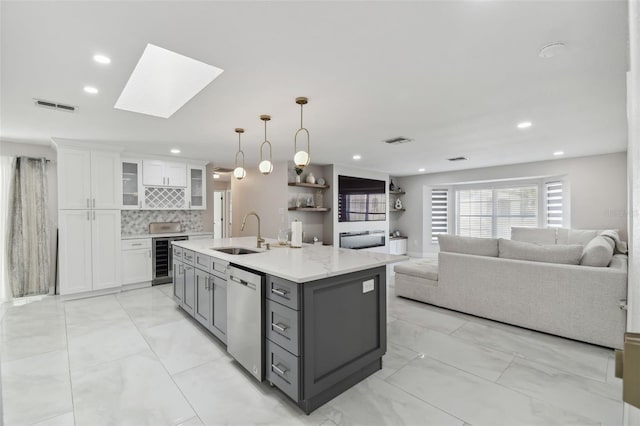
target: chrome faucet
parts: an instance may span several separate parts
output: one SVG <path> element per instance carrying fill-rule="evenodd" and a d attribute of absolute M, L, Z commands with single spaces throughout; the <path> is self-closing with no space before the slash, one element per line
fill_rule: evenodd
<path fill-rule="evenodd" d="M 256 213 L 252 211 L 248 213 L 244 216 L 243 221 L 241 227 L 241 231 L 243 231 L 245 227 L 247 218 L 248 217 L 252 215 L 256 217 L 257 219 L 258 227 L 257 244 L 257 248 L 261 248 L 262 244 L 266 241 L 261 237 L 260 226 L 260 218 L 257 213 Z"/>

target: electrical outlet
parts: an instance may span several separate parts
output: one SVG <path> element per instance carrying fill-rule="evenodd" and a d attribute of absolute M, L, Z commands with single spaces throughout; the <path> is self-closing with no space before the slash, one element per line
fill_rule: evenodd
<path fill-rule="evenodd" d="M 362 286 L 362 290 L 363 294 L 366 293 L 373 291 L 375 287 L 375 283 L 373 279 L 369 279 L 371 280 L 363 281 Z"/>

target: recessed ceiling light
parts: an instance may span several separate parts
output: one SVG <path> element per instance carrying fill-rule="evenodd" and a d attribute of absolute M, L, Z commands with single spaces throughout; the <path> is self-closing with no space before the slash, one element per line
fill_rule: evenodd
<path fill-rule="evenodd" d="M 220 175 L 217 173 L 213 173 L 213 179 L 220 179 Z"/>
<path fill-rule="evenodd" d="M 188 102 L 224 71 L 221 69 L 194 59 L 148 43 L 145 49 L 116 103 L 115 108 L 164 118 L 168 118 Z"/>
<path fill-rule="evenodd" d="M 564 151 L 557 151 L 552 154 L 555 156 L 559 156 L 564 155 Z"/>
<path fill-rule="evenodd" d="M 361 159 L 361 155 L 354 155 L 352 158 L 355 160 L 359 160 Z"/>
<path fill-rule="evenodd" d="M 546 59 L 551 58 L 560 54 L 565 50 L 566 44 L 562 42 L 555 42 L 544 46 L 539 50 L 538 57 Z"/>
<path fill-rule="evenodd" d="M 423 168 L 419 168 L 418 170 L 419 172 L 423 172 L 427 169 Z"/>
<path fill-rule="evenodd" d="M 178 149 L 172 149 L 169 151 L 173 154 L 179 154 L 181 151 Z"/>
<path fill-rule="evenodd" d="M 517 128 L 521 129 L 525 129 L 530 127 L 532 126 L 532 122 L 526 121 L 525 122 L 521 122 L 517 124 Z"/>
<path fill-rule="evenodd" d="M 94 87 L 90 86 L 85 86 L 84 89 L 85 92 L 91 94 L 96 94 L 98 93 L 98 89 Z"/>
<path fill-rule="evenodd" d="M 97 54 L 93 56 L 94 61 L 99 63 L 102 64 L 109 64 L 111 63 L 111 59 L 105 55 Z"/>

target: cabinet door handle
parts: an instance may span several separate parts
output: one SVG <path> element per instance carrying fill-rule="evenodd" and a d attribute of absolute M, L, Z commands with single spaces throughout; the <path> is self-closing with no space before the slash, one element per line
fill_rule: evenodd
<path fill-rule="evenodd" d="M 171 178 L 167 177 L 167 185 L 170 185 L 170 179 Z"/>
<path fill-rule="evenodd" d="M 87 220 L 90 220 L 90 213 L 91 212 L 87 211 Z"/>
<path fill-rule="evenodd" d="M 86 207 L 89 208 L 90 208 L 90 200 L 88 197 L 86 200 Z"/>
<path fill-rule="evenodd" d="M 189 201 L 189 208 L 191 208 L 191 201 Z"/>
<path fill-rule="evenodd" d="M 94 210 L 93 212 L 93 219 L 95 222 L 96 218 L 96 214 Z"/>
<path fill-rule="evenodd" d="M 133 243 L 130 245 L 135 246 L 140 246 L 143 244 L 141 243 Z"/>
<path fill-rule="evenodd" d="M 288 327 L 282 325 L 278 323 L 271 323 L 272 327 L 276 329 L 278 331 L 282 332 L 282 333 L 286 332 L 286 331 Z"/>
<path fill-rule="evenodd" d="M 284 370 L 280 368 L 278 364 L 271 364 L 272 369 L 277 373 L 282 376 L 285 376 L 286 374 L 289 370 L 285 369 Z"/>
<path fill-rule="evenodd" d="M 276 288 L 272 288 L 271 291 L 271 292 L 281 296 L 284 297 L 286 297 L 288 292 L 284 290 Z"/>
<path fill-rule="evenodd" d="M 93 208 L 97 207 L 96 206 L 96 202 L 94 197 L 93 199 Z"/>

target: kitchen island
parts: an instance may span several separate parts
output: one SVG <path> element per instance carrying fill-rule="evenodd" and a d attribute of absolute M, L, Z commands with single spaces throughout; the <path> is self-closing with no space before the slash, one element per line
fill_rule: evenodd
<path fill-rule="evenodd" d="M 228 351 L 259 380 L 266 379 L 296 402 L 307 414 L 381 368 L 382 358 L 386 351 L 386 265 L 408 257 L 336 248 L 332 246 L 308 245 L 298 248 L 280 246 L 273 241 L 269 250 L 256 248 L 256 237 L 174 242 L 174 297 L 180 306 L 228 346 Z M 259 302 L 250 306 L 238 305 L 238 288 L 246 285 L 250 278 L 242 278 L 244 273 L 259 277 Z M 229 254 L 217 250 L 230 247 L 241 248 L 257 251 L 249 254 Z M 246 359 L 247 347 L 251 352 L 257 361 Z"/>

